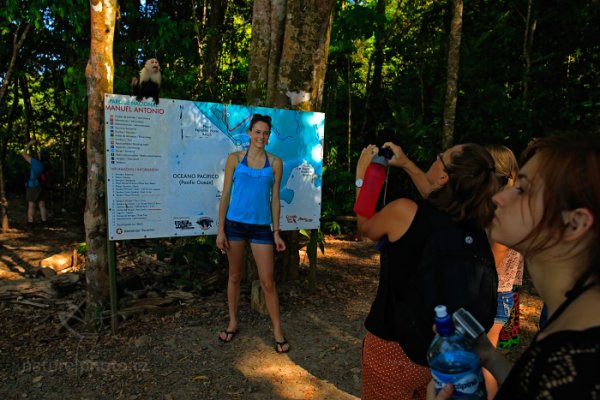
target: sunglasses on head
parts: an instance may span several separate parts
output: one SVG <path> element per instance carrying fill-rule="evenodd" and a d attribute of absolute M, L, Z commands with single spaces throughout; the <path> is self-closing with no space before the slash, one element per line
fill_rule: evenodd
<path fill-rule="evenodd" d="M 441 163 L 443 167 L 444 171 L 448 172 L 448 166 L 446 164 L 443 159 L 444 152 L 442 152 L 437 154 L 437 157 Z"/>
<path fill-rule="evenodd" d="M 267 115 L 255 114 L 254 114 L 252 118 L 252 121 L 256 122 L 259 121 L 265 122 L 269 124 L 271 123 L 271 117 Z"/>

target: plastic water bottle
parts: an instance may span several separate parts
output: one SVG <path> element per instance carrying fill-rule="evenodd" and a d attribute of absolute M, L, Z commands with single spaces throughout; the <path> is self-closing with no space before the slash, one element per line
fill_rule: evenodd
<path fill-rule="evenodd" d="M 387 159 L 383 156 L 375 155 L 366 170 L 363 180 L 363 184 L 353 209 L 356 214 L 369 218 L 375 213 L 376 205 L 378 199 L 385 180 L 386 174 Z"/>
<path fill-rule="evenodd" d="M 486 399 L 487 395 L 479 358 L 473 347 L 472 342 L 455 329 L 454 324 L 444 305 L 435 306 L 435 322 L 437 334 L 430 346 L 427 357 L 437 392 L 447 384 L 452 383 L 455 389 L 452 399 Z"/>

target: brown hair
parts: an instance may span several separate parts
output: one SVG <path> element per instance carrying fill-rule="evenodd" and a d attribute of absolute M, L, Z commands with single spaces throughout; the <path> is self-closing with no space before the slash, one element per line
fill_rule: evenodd
<path fill-rule="evenodd" d="M 593 239 L 589 247 L 590 255 L 590 272 L 600 277 L 600 134 L 588 133 L 584 134 L 574 133 L 569 133 L 555 136 L 536 139 L 525 150 L 522 157 L 522 165 L 536 155 L 538 162 L 537 174 L 543 182 L 543 198 L 544 210 L 539 223 L 522 241 L 531 239 L 533 244 L 526 250 L 536 252 L 550 247 L 562 239 L 568 226 L 563 221 L 562 212 L 579 208 L 587 208 L 594 218 L 591 230 Z"/>
<path fill-rule="evenodd" d="M 272 126 L 271 121 L 272 123 L 272 121 L 271 117 L 267 115 L 255 114 L 254 113 L 250 122 L 249 130 L 253 130 L 252 129 L 257 122 L 263 122 L 267 124 L 268 124 L 270 130 Z"/>
<path fill-rule="evenodd" d="M 511 178 L 515 180 L 519 169 L 517 160 L 513 152 L 508 147 L 501 145 L 489 145 L 485 147 L 494 160 L 495 168 L 495 174 L 500 184 L 501 188 L 504 188 L 508 183 Z"/>
<path fill-rule="evenodd" d="M 460 152 L 454 153 L 446 171 L 448 175 L 448 182 L 441 188 L 431 193 L 427 200 L 440 210 L 449 214 L 458 222 L 477 228 L 486 228 L 492 220 L 495 207 L 492 201 L 492 197 L 499 189 L 500 185 L 494 174 L 494 161 L 488 151 L 481 146 L 473 143 L 463 144 Z"/>

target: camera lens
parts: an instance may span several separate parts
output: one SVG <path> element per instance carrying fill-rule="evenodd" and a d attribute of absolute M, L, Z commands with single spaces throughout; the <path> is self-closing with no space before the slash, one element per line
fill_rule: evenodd
<path fill-rule="evenodd" d="M 393 151 L 389 148 L 380 148 L 378 152 L 378 154 L 388 160 L 390 160 L 393 156 Z"/>

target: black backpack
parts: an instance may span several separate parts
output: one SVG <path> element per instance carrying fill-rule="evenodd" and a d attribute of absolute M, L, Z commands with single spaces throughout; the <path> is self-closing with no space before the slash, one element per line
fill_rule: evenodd
<path fill-rule="evenodd" d="M 450 216 L 440 212 L 428 205 L 419 204 L 427 209 L 426 215 L 431 227 L 431 233 L 425 244 L 420 265 L 405 286 L 405 291 L 396 305 L 395 330 L 398 334 L 398 340 L 406 354 L 415 363 L 426 366 L 426 354 L 434 335 L 432 328 L 434 319 L 434 307 L 441 304 L 446 305 L 450 313 L 462 307 L 469 311 L 483 326 L 486 331 L 492 327 L 497 309 L 497 296 L 498 278 L 490 245 L 484 231 L 461 226 L 453 222 Z"/>

